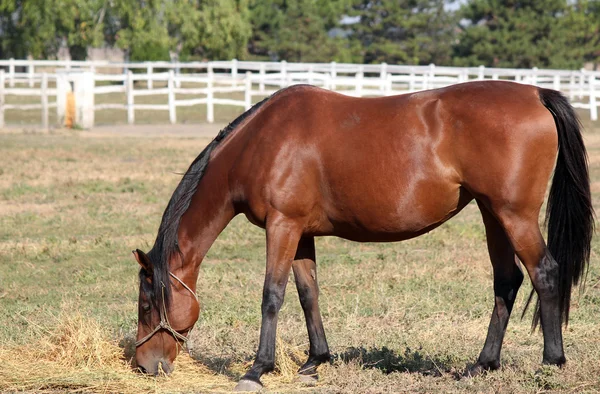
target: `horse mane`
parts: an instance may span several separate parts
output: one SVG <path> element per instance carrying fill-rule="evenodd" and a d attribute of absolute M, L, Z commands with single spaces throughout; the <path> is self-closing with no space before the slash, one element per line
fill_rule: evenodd
<path fill-rule="evenodd" d="M 152 274 L 141 268 L 140 273 L 140 279 L 141 289 L 155 308 L 161 308 L 163 305 L 168 308 L 171 298 L 171 294 L 168 262 L 172 255 L 178 254 L 183 264 L 183 256 L 178 244 L 178 230 L 181 218 L 187 210 L 209 163 L 212 151 L 245 120 L 252 115 L 267 101 L 273 96 L 269 96 L 253 106 L 238 117 L 222 130 L 217 135 L 194 160 L 182 178 L 171 197 L 162 217 L 155 243 L 148 256 L 152 264 Z M 146 280 L 151 275 L 152 279 L 151 284 Z"/>

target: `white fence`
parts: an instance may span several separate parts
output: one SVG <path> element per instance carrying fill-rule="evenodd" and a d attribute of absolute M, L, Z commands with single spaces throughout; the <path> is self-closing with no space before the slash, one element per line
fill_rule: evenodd
<path fill-rule="evenodd" d="M 113 63 L 93 61 L 40 61 L 11 59 L 0 61 L 0 128 L 4 125 L 4 111 L 41 109 L 41 124 L 48 128 L 49 108 L 57 108 L 59 123 L 64 113 L 64 90 L 49 87 L 53 82 L 56 87 L 57 76 L 75 74 L 87 71 L 85 75 L 94 79 L 85 85 L 93 87 L 93 94 L 87 91 L 85 108 L 92 113 L 84 127 L 93 127 L 94 111 L 106 109 L 126 111 L 128 124 L 135 123 L 135 110 L 168 111 L 171 124 L 177 122 L 177 107 L 205 105 L 207 122 L 214 122 L 214 105 L 231 105 L 250 109 L 254 96 L 266 96 L 283 87 L 301 83 L 307 83 L 354 96 L 379 96 L 399 94 L 446 86 L 456 83 L 485 79 L 507 80 L 560 90 L 568 96 L 574 106 L 589 110 L 591 120 L 597 120 L 600 95 L 600 72 L 578 70 L 507 69 L 478 67 L 470 68 L 392 65 L 382 64 L 366 65 L 333 63 L 305 63 L 224 61 L 181 63 L 158 62 L 136 63 Z M 5 104 L 8 95 L 17 96 L 34 96 L 39 98 L 39 104 Z M 115 103 L 94 104 L 94 97 L 113 93 Z M 151 104 L 135 103 L 138 96 L 163 96 Z M 49 96 L 57 99 L 50 103 Z"/>

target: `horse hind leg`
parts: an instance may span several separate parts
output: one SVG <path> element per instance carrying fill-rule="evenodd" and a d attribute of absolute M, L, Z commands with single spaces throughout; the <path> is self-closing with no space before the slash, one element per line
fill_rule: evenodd
<path fill-rule="evenodd" d="M 514 250 L 506 233 L 496 218 L 478 201 L 486 231 L 486 236 L 489 254 L 493 266 L 495 303 L 488 329 L 486 341 L 475 365 L 468 370 L 466 375 L 475 376 L 486 370 L 494 370 L 500 368 L 500 357 L 503 340 L 508 322 L 513 308 L 517 293 L 522 283 L 524 276 L 516 261 Z"/>
<path fill-rule="evenodd" d="M 563 365 L 566 361 L 564 354 L 561 324 L 560 299 L 559 292 L 559 265 L 549 253 L 539 227 L 538 220 L 538 212 L 523 209 L 519 210 L 507 208 L 494 213 L 499 220 L 507 235 L 516 254 L 526 269 L 539 298 L 540 306 L 540 314 L 544 343 L 543 364 Z"/>
<path fill-rule="evenodd" d="M 319 288 L 318 287 L 314 239 L 312 237 L 301 238 L 292 267 L 300 301 L 305 317 L 308 333 L 310 346 L 308 359 L 304 365 L 298 371 L 300 380 L 306 383 L 314 383 L 317 379 L 317 367 L 324 362 L 329 361 L 330 355 L 318 303 Z"/>

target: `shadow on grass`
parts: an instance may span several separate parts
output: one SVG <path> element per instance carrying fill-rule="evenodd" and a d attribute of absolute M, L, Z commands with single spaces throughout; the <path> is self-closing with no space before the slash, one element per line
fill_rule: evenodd
<path fill-rule="evenodd" d="M 427 376 L 440 376 L 444 373 L 453 371 L 453 360 L 448 357 L 432 356 L 420 350 L 413 350 L 407 347 L 402 355 L 386 347 L 366 349 L 362 347 L 356 348 L 352 348 L 348 348 L 345 352 L 334 355 L 334 359 L 338 359 L 345 363 L 356 361 L 360 363 L 364 368 L 370 368 L 377 369 L 386 374 L 394 372 L 415 372 Z"/>
<path fill-rule="evenodd" d="M 332 354 L 332 362 L 339 362 L 346 363 L 357 362 L 364 368 L 377 369 L 386 374 L 397 372 L 419 373 L 425 376 L 439 377 L 446 373 L 452 373 L 458 381 L 463 375 L 454 370 L 455 360 L 448 356 L 431 355 L 421 350 L 413 350 L 407 347 L 401 355 L 387 347 L 377 348 L 351 347 L 340 353 Z M 241 378 L 239 371 L 232 370 L 232 365 L 241 361 L 231 356 L 217 357 L 196 352 L 192 349 L 189 354 L 196 362 L 205 366 L 215 373 L 224 375 L 235 381 Z M 125 358 L 132 361 L 132 366 L 135 367 L 135 339 L 126 337 L 118 344 L 123 348 Z M 249 366 L 254 359 L 250 355 L 243 360 Z M 300 364 L 300 360 L 293 360 Z"/>

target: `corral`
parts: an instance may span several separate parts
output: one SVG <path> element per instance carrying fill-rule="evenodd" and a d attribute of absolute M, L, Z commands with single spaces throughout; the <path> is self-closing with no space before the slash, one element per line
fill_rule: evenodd
<path fill-rule="evenodd" d="M 119 126 L 87 132 L 63 131 L 44 133 L 16 131 L 0 133 L 0 317 L 3 323 L 0 327 L 0 390 L 70 390 L 106 392 L 210 392 L 231 390 L 254 356 L 260 321 L 260 303 L 265 262 L 264 233 L 238 216 L 213 246 L 202 266 L 198 288 L 203 311 L 191 338 L 191 358 L 179 357 L 172 377 L 146 378 L 129 370 L 137 319 L 137 266 L 129 251 L 136 247 L 148 249 L 153 243 L 162 212 L 181 174 L 220 127 L 200 126 Z M 493 303 L 492 276 L 481 218 L 473 203 L 456 218 L 427 235 L 403 243 L 359 244 L 332 238 L 317 238 L 317 258 L 321 288 L 321 309 L 332 352 L 337 356 L 331 365 L 321 366 L 318 387 L 303 387 L 295 382 L 295 371 L 309 346 L 303 317 L 292 282 L 281 312 L 278 333 L 278 372 L 265 377 L 266 389 L 279 391 L 368 392 L 590 392 L 600 390 L 600 270 L 598 266 L 599 240 L 593 239 L 591 266 L 585 290 L 574 298 L 569 328 L 564 332 L 568 365 L 563 369 L 539 366 L 543 339 L 539 333 L 530 333 L 530 315 L 518 319 L 531 285 L 521 289 L 503 346 L 503 370 L 471 379 L 457 379 L 467 365 L 474 362 L 482 346 Z M 600 205 L 600 128 L 587 122 L 585 136 L 589 154 L 595 208 Z"/>

